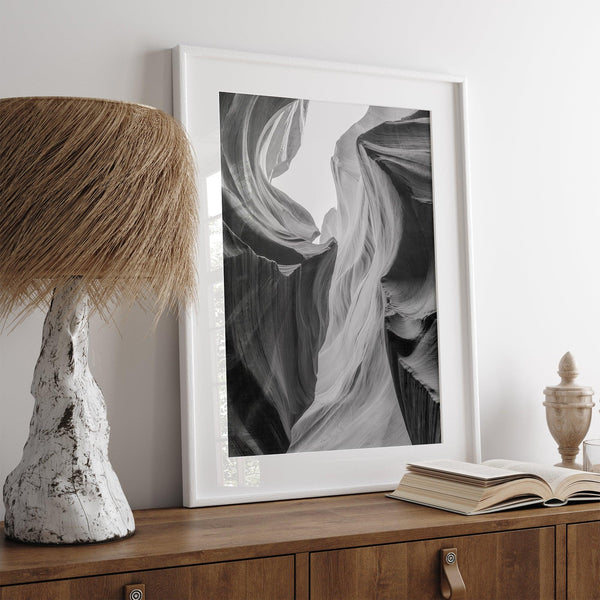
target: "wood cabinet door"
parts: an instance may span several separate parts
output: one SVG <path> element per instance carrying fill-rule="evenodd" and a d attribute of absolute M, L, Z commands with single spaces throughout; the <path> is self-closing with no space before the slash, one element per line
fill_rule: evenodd
<path fill-rule="evenodd" d="M 532 529 L 350 549 L 312 553 L 310 559 L 310 600 L 415 600 L 440 599 L 440 549 L 456 548 L 457 563 L 466 587 L 466 598 L 475 600 L 540 599 L 553 599 L 555 595 L 555 537 L 553 527 Z"/>
<path fill-rule="evenodd" d="M 567 527 L 567 600 L 593 600 L 600 599 L 600 522 L 591 522 L 569 525 Z"/>
<path fill-rule="evenodd" d="M 257 600 L 294 600 L 294 556 L 280 557 L 146 571 L 114 575 L 91 577 L 49 582 L 8 586 L 0 589 L 0 600 L 122 600 L 126 599 L 124 586 L 132 584 L 145 584 L 144 600 L 226 600 L 230 599 Z M 133 595 L 134 600 L 140 596 Z"/>

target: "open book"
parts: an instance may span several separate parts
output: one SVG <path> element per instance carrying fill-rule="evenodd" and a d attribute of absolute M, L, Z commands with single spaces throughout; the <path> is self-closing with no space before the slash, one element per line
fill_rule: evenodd
<path fill-rule="evenodd" d="M 559 506 L 571 501 L 600 501 L 600 474 L 524 462 L 497 459 L 478 464 L 442 459 L 410 463 L 396 490 L 387 496 L 467 515 L 493 512 L 531 505 Z"/>

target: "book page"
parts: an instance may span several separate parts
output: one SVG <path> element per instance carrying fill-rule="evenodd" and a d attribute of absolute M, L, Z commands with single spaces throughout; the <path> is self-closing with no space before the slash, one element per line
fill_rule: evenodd
<path fill-rule="evenodd" d="M 538 499 L 524 500 L 525 501 L 513 502 L 509 501 L 505 503 L 501 503 L 492 507 L 481 510 L 467 511 L 464 510 L 459 507 L 447 506 L 442 506 L 424 501 L 420 498 L 410 498 L 396 495 L 393 493 L 388 493 L 387 497 L 406 501 L 417 504 L 468 516 L 473 515 L 492 513 L 500 511 L 524 507 L 531 506 L 541 505 L 542 501 Z"/>
<path fill-rule="evenodd" d="M 486 463 L 478 464 L 446 459 L 433 460 L 408 463 L 408 470 L 421 473 L 434 472 L 447 473 L 485 481 L 509 478 L 514 475 L 520 476 L 524 473 L 519 470 L 514 470 L 509 467 L 505 467 L 488 464 L 495 461 L 487 461 Z"/>
<path fill-rule="evenodd" d="M 493 467 L 503 469 L 508 469 L 528 474 L 534 474 L 544 479 L 549 485 L 555 493 L 561 484 L 566 483 L 568 479 L 581 479 L 593 474 L 566 468 L 512 460 L 500 459 L 486 460 L 484 464 Z"/>

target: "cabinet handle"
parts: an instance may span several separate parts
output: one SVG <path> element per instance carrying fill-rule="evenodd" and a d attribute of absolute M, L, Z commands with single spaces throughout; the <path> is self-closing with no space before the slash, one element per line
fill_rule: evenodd
<path fill-rule="evenodd" d="M 143 584 L 124 585 L 124 600 L 145 600 L 145 585 Z"/>
<path fill-rule="evenodd" d="M 466 597 L 466 587 L 459 570 L 456 548 L 440 550 L 440 588 L 443 598 L 447 600 L 464 600 Z"/>

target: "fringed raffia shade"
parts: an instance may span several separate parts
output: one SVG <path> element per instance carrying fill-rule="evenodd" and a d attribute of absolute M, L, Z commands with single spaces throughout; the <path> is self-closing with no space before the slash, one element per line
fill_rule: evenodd
<path fill-rule="evenodd" d="M 158 312 L 192 298 L 195 282 L 193 258 L 197 225 L 193 164 L 186 135 L 174 119 L 160 110 L 135 104 L 95 99 L 56 97 L 0 99 L 0 322 L 16 309 L 26 312 L 49 299 L 54 288 L 63 285 L 70 276 L 80 276 L 93 305 L 104 313 L 114 302 L 138 300 L 153 292 Z"/>

